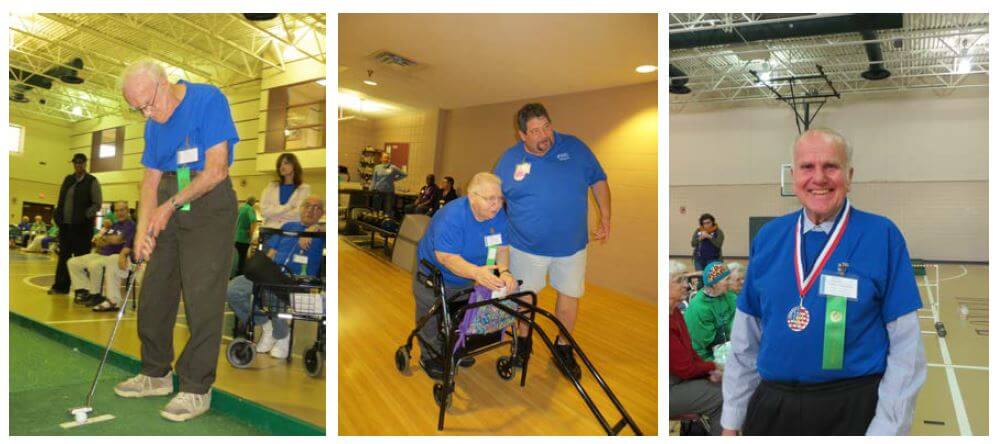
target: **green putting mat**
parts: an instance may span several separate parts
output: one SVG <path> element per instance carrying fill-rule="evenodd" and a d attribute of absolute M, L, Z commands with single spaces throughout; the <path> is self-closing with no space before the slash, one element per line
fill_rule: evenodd
<path fill-rule="evenodd" d="M 247 421 L 212 410 L 197 418 L 183 423 L 175 423 L 160 417 L 159 410 L 169 401 L 170 397 L 131 399 L 120 398 L 113 393 L 113 385 L 133 375 L 118 367 L 106 364 L 97 388 L 92 417 L 108 414 L 114 415 L 116 419 L 67 429 L 60 428 L 60 424 L 73 420 L 68 409 L 83 406 L 99 360 L 40 334 L 30 328 L 11 322 L 9 330 L 9 408 L 10 435 L 257 435 L 268 434 Z"/>

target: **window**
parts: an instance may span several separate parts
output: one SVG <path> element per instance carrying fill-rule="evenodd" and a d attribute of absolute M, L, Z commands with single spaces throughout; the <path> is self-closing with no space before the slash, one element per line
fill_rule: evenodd
<path fill-rule="evenodd" d="M 8 134 L 9 140 L 8 138 L 9 153 L 19 153 L 23 152 L 23 146 L 24 130 L 22 126 L 15 124 L 10 124 L 10 128 Z"/>
<path fill-rule="evenodd" d="M 326 86 L 317 82 L 312 81 L 304 83 L 271 89 L 269 95 L 267 118 L 267 134 L 264 151 L 274 152 L 325 147 L 325 122 Z"/>
<path fill-rule="evenodd" d="M 120 170 L 122 166 L 122 161 L 124 138 L 124 127 L 119 127 L 95 131 L 92 137 L 92 145 L 90 159 L 90 172 L 100 172 Z"/>

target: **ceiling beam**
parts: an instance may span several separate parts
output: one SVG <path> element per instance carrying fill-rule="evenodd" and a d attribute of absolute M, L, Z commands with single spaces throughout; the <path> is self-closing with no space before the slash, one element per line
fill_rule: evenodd
<path fill-rule="evenodd" d="M 202 49 L 177 40 L 159 31 L 152 28 L 134 23 L 127 16 L 135 17 L 137 15 L 113 14 L 105 14 L 104 16 L 115 22 L 128 27 L 151 38 L 165 42 L 177 46 L 195 54 L 214 65 L 225 69 L 242 77 L 249 78 L 253 77 L 252 73 L 245 72 L 231 66 L 221 61 L 219 57 Z"/>
<path fill-rule="evenodd" d="M 237 22 L 242 24 L 247 27 L 264 33 L 271 37 L 275 40 L 280 42 L 295 49 L 302 54 L 315 60 L 320 63 L 325 64 L 325 57 L 312 54 L 304 50 L 294 42 L 283 38 L 275 34 L 269 30 L 258 26 L 246 20 L 241 16 L 237 14 L 230 14 L 230 18 Z"/>
<path fill-rule="evenodd" d="M 50 79 L 54 82 L 61 82 L 61 80 L 52 76 L 46 74 L 42 72 L 34 72 L 39 70 L 35 68 L 18 65 L 11 61 L 9 66 L 24 71 L 32 72 L 32 74 Z M 90 89 L 82 88 L 78 85 L 73 85 L 72 88 L 78 89 L 87 93 L 112 101 L 117 100 L 118 95 L 117 90 L 115 94 L 104 95 L 96 93 Z M 65 87 L 70 88 L 70 85 Z"/>
<path fill-rule="evenodd" d="M 241 52 L 242 53 L 254 58 L 261 62 L 279 70 L 284 71 L 284 68 L 273 62 L 261 56 L 255 52 L 245 48 L 230 40 L 221 36 L 209 29 L 197 23 L 176 14 L 168 14 L 168 16 L 189 26 L 198 30 L 216 40 Z"/>
<path fill-rule="evenodd" d="M 218 80 L 211 74 L 199 68 L 197 68 L 181 60 L 176 59 L 172 56 L 161 52 L 157 53 L 150 48 L 142 48 L 85 24 L 73 21 L 57 15 L 49 13 L 42 13 L 38 15 L 65 26 L 76 29 L 113 44 L 130 50 L 138 54 L 150 54 L 169 64 L 209 80 Z"/>
<path fill-rule="evenodd" d="M 60 92 L 59 92 L 54 89 L 45 90 L 23 82 L 22 79 L 11 79 L 10 83 L 31 87 L 31 89 L 26 91 L 17 91 L 26 95 L 47 96 L 51 94 L 56 96 L 63 97 L 70 99 L 74 105 L 79 105 L 81 101 L 85 104 L 93 104 L 105 110 L 118 111 L 121 109 L 117 106 L 113 106 L 103 102 Z"/>

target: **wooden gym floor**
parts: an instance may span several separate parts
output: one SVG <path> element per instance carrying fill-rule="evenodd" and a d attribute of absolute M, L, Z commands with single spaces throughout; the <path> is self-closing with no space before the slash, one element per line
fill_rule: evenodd
<path fill-rule="evenodd" d="M 252 368 L 240 370 L 230 366 L 225 356 L 225 348 L 230 341 L 232 314 L 227 312 L 222 348 L 220 352 L 215 387 L 324 428 L 326 419 L 325 378 L 308 377 L 302 361 L 302 352 L 313 345 L 316 335 L 316 325 L 312 322 L 296 322 L 295 337 L 293 343 L 293 360 L 289 363 L 258 354 Z M 105 346 L 118 313 L 96 313 L 87 308 L 73 304 L 71 295 L 47 295 L 47 285 L 51 284 L 56 263 L 54 255 L 23 253 L 11 249 L 10 253 L 9 288 L 9 310 L 45 323 L 100 345 Z M 136 329 L 135 312 L 129 309 L 123 318 L 113 349 L 138 359 L 140 347 Z M 175 351 L 178 355 L 189 337 L 182 306 L 175 331 Z M 99 390 L 111 390 L 112 387 L 98 387 Z M 81 400 L 87 393 L 80 393 Z"/>
<path fill-rule="evenodd" d="M 433 383 L 417 365 L 419 352 L 414 350 L 408 375 L 399 374 L 394 365 L 394 352 L 404 343 L 415 322 L 410 273 L 390 264 L 381 253 L 357 247 L 342 239 L 339 243 L 339 382 L 339 435 L 437 435 L 437 407 L 432 396 Z M 446 416 L 444 434 L 475 435 L 600 435 L 604 432 L 575 389 L 558 371 L 547 348 L 536 338 L 526 387 L 519 387 L 520 373 L 511 381 L 502 381 L 495 371 L 495 360 L 504 352 L 497 350 L 478 356 L 474 367 L 459 370 L 453 403 Z M 645 435 L 657 435 L 657 306 L 628 296 L 590 285 L 581 303 L 575 338 Z M 610 423 L 616 423 L 620 416 L 585 369 L 582 383 Z M 539 305 L 548 310 L 554 310 L 555 293 L 549 287 L 540 296 Z M 551 338 L 555 326 L 543 324 Z"/>

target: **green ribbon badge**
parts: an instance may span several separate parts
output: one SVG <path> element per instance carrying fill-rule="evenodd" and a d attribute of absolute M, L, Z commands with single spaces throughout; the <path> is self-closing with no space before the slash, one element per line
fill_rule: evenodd
<path fill-rule="evenodd" d="M 185 188 L 190 184 L 191 180 L 190 172 L 190 168 L 185 166 L 186 167 L 180 167 L 177 171 L 178 188 L 178 192 L 182 191 Z M 190 211 L 190 201 L 181 207 L 181 211 Z"/>
<path fill-rule="evenodd" d="M 839 296 L 828 296 L 826 299 L 826 312 L 824 332 L 823 358 L 822 367 L 823 370 L 840 370 L 843 366 L 843 358 L 845 335 L 847 302 L 847 298 Z"/>

